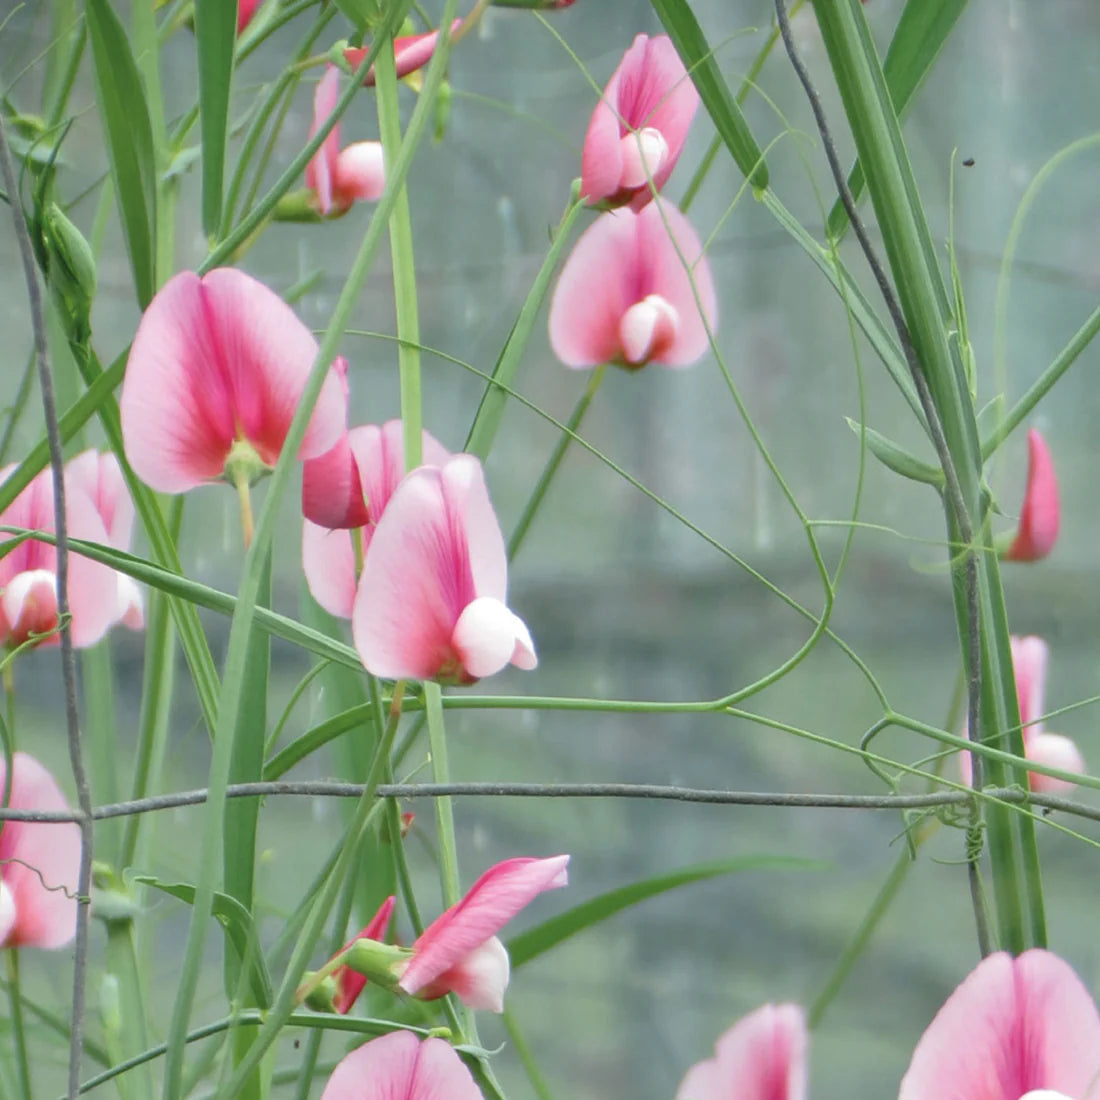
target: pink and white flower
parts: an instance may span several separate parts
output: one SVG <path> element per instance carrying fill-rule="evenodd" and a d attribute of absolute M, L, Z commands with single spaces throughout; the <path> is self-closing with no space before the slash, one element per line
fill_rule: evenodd
<path fill-rule="evenodd" d="M 657 200 L 639 212 L 623 209 L 603 214 L 580 237 L 562 271 L 552 299 L 549 320 L 550 339 L 554 352 L 566 366 L 579 369 L 612 362 L 633 370 L 653 361 L 671 367 L 685 367 L 697 361 L 709 347 L 708 329 L 713 330 L 717 320 L 717 300 L 706 256 L 691 224 L 673 205 Z"/>
<path fill-rule="evenodd" d="M 275 465 L 319 349 L 311 333 L 280 298 L 260 282 L 233 268 L 218 268 L 201 277 L 191 272 L 178 273 L 163 286 L 145 311 L 132 344 L 120 400 L 123 435 L 128 459 L 139 477 L 158 491 L 177 494 L 224 475 L 230 458 L 257 470 Z M 346 426 L 346 397 L 340 377 L 331 369 L 313 413 L 298 456 L 302 460 L 322 454 L 334 445 Z"/>
<path fill-rule="evenodd" d="M 353 639 L 366 669 L 374 675 L 389 679 L 431 679 L 467 684 L 500 671 L 509 663 L 528 670 L 538 663 L 527 625 L 507 607 L 507 560 L 503 537 L 492 507 L 480 463 L 471 455 L 457 455 L 441 467 L 423 466 L 407 475 L 392 496 L 375 529 L 362 571 L 352 613 Z"/>
<path fill-rule="evenodd" d="M 615 205 L 631 204 L 637 211 L 663 188 L 681 152 L 700 98 L 668 36 L 652 38 L 640 33 L 624 55 L 593 114 L 584 143 L 582 159 L 581 194 L 591 203 L 605 201 Z"/>
<path fill-rule="evenodd" d="M 482 1095 L 469 1071 L 451 1045 L 439 1038 L 421 1039 L 409 1031 L 395 1031 L 364 1044 L 343 1058 L 333 1071 L 320 1100 L 482 1100 Z"/>
<path fill-rule="evenodd" d="M 439 35 L 439 28 L 425 33 L 395 38 L 393 43 L 396 74 L 399 79 L 406 77 L 428 64 L 434 53 Z M 358 69 L 369 51 L 367 47 L 348 47 L 343 52 L 344 59 L 352 69 Z M 364 80 L 364 86 L 374 86 L 376 79 L 375 69 L 372 64 Z M 463 19 L 455 19 L 451 26 L 451 34 L 452 38 L 458 33 L 463 23 Z"/>
<path fill-rule="evenodd" d="M 1057 540 L 1060 526 L 1060 505 L 1057 479 L 1049 449 L 1041 434 L 1035 428 L 1028 431 L 1029 460 L 1026 491 L 1016 536 L 1003 555 L 1004 560 L 1028 562 L 1040 560 L 1050 554 Z"/>
<path fill-rule="evenodd" d="M 698 1063 L 689 1070 L 677 1091 L 677 1100 L 804 1100 L 806 1093 L 806 1067 L 808 1036 L 804 1013 L 800 1006 L 793 1004 L 768 1004 L 741 1019 L 720 1037 L 716 1044 L 715 1057 Z"/>
<path fill-rule="evenodd" d="M 69 943 L 75 936 L 77 908 L 76 894 L 81 850 L 80 828 L 74 823 L 54 823 L 6 821 L 0 834 L 0 945 L 7 947 L 29 946 L 56 949 Z M 10 808 L 43 811 L 70 811 L 69 805 L 48 770 L 34 758 L 20 751 L 13 755 Z M 6 785 L 6 762 L 0 757 L 0 792 Z"/>
<path fill-rule="evenodd" d="M 1035 949 L 1014 958 L 1003 951 L 986 957 L 949 997 L 919 1041 L 900 1087 L 899 1100 L 1012 1100 L 1056 1096 L 1078 1100 L 1100 1099 L 1100 1016 L 1091 997 L 1071 967 L 1052 952 Z"/>
<path fill-rule="evenodd" d="M 303 565 L 310 591 L 321 606 L 336 617 L 351 618 L 358 581 L 359 564 L 364 560 L 376 527 L 388 503 L 404 475 L 404 442 L 402 421 L 394 419 L 381 426 L 365 425 L 350 429 L 330 452 L 304 463 L 302 501 L 305 518 L 303 533 Z M 422 437 L 422 458 L 426 465 L 443 466 L 452 455 L 426 430 Z"/>
<path fill-rule="evenodd" d="M 340 126 L 338 122 L 329 132 L 306 167 L 306 183 L 315 195 L 317 208 L 322 215 L 342 215 L 357 201 L 377 201 L 386 185 L 382 144 L 377 141 L 354 142 L 341 150 L 340 143 Z M 340 74 L 336 66 L 328 65 L 315 91 L 313 117 L 309 137 L 313 137 L 333 112 L 339 97 Z"/>

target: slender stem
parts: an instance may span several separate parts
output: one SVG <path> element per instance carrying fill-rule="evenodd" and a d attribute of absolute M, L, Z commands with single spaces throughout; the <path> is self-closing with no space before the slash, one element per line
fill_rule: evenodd
<path fill-rule="evenodd" d="M 85 1006 L 89 909 L 93 844 L 90 789 L 83 759 L 78 713 L 76 670 L 70 623 L 68 540 L 62 446 L 55 403 L 44 311 L 31 244 L 4 124 L 0 117 L 0 173 L 8 195 L 28 293 L 35 348 L 53 476 L 53 492 L 58 612 L 64 701 L 69 752 L 80 811 L 81 853 L 77 887 L 78 902 L 74 949 L 74 967 L 68 1088 L 70 1100 L 75 1098 L 79 1086 Z"/>
<path fill-rule="evenodd" d="M 443 901 L 446 908 L 454 905 L 460 900 L 460 889 L 453 807 L 450 797 L 442 797 L 435 802 Z M 433 682 L 425 682 L 424 692 L 433 778 L 436 783 L 449 783 L 449 767 L 440 686 Z"/>
<path fill-rule="evenodd" d="M 18 948 L 10 948 L 6 951 L 8 974 L 8 988 L 12 1033 L 17 1075 L 19 1081 L 20 1093 L 24 1100 L 32 1100 L 32 1087 L 27 1049 L 20 985 Z"/>
<path fill-rule="evenodd" d="M 245 476 L 238 474 L 235 479 L 235 487 L 237 492 L 241 521 L 243 547 L 246 551 L 251 545 L 254 532 L 254 523 L 249 481 Z"/>
<path fill-rule="evenodd" d="M 601 365 L 591 375 L 584 391 L 565 425 L 566 430 L 562 432 L 540 476 L 508 543 L 508 557 L 511 562 L 517 555 L 544 497 L 598 390 L 607 370 L 606 365 Z"/>

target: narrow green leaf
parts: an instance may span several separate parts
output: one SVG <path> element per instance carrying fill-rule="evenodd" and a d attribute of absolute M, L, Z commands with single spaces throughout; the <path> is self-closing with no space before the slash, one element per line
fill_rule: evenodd
<path fill-rule="evenodd" d="M 737 872 L 767 869 L 819 870 L 823 863 L 797 857 L 758 855 L 694 865 L 628 885 L 597 896 L 511 939 L 506 945 L 512 968 L 515 969 L 574 935 L 591 927 L 642 901 L 684 885 Z"/>
<path fill-rule="evenodd" d="M 219 892 L 214 892 L 213 915 L 223 927 L 230 950 L 237 952 L 238 956 L 249 960 L 248 979 L 256 1005 L 261 1008 L 268 1008 L 272 1002 L 272 985 L 263 956 L 259 949 L 255 927 L 250 912 L 234 898 Z M 194 903 L 195 887 L 187 883 L 169 883 L 150 875 L 135 875 L 133 881 L 147 885 L 166 893 L 190 905 Z"/>
<path fill-rule="evenodd" d="M 201 144 L 202 148 L 202 210 L 204 231 L 212 236 L 217 232 L 221 216 L 228 131 L 228 121 L 236 35 L 236 4 L 227 0 L 195 0 L 195 32 L 198 66 Z"/>
<path fill-rule="evenodd" d="M 92 49 L 99 114 L 104 127 L 109 162 L 139 304 L 144 308 L 155 294 L 156 171 L 152 133 L 143 88 L 126 33 L 109 0 L 86 0 L 86 18 Z"/>
<path fill-rule="evenodd" d="M 269 781 L 280 778 L 288 771 L 319 748 L 350 730 L 359 728 L 372 721 L 372 709 L 369 704 L 363 704 L 343 710 L 308 730 L 271 757 L 265 766 L 263 778 Z"/>
<path fill-rule="evenodd" d="M 851 418 L 846 418 L 849 426 L 858 437 L 862 433 L 872 454 L 889 469 L 909 479 L 942 488 L 944 483 L 944 475 L 940 468 L 917 458 L 900 446 L 873 429 L 860 424 Z"/>
<path fill-rule="evenodd" d="M 967 0 L 908 0 L 900 18 L 883 64 L 883 71 L 896 114 L 903 118 L 966 6 Z M 830 237 L 839 240 L 848 228 L 847 212 L 838 197 L 829 215 L 826 228 Z M 862 164 L 857 160 L 848 176 L 848 187 L 857 202 L 866 185 Z"/>
<path fill-rule="evenodd" d="M 752 134 L 747 122 L 724 78 L 703 32 L 687 0 L 652 0 L 652 4 L 681 57 L 717 130 L 743 173 L 758 190 L 768 187 L 768 171 L 760 148 Z"/>

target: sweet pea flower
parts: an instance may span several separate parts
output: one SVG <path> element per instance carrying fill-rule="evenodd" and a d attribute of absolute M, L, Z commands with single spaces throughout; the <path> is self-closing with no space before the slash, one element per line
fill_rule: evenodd
<path fill-rule="evenodd" d="M 238 0 L 237 15 L 237 35 L 239 36 L 246 28 L 263 2 L 263 0 Z"/>
<path fill-rule="evenodd" d="M 522 857 L 506 860 L 486 871 L 463 898 L 428 926 L 410 949 L 382 948 L 368 939 L 357 939 L 348 953 L 348 965 L 373 980 L 420 999 L 432 1000 L 453 992 L 468 1007 L 501 1012 L 510 974 L 509 956 L 496 933 L 543 891 L 567 885 L 568 854 L 542 859 Z"/>
<path fill-rule="evenodd" d="M 1084 760 L 1076 745 L 1068 736 L 1043 730 L 1044 699 L 1049 649 L 1045 640 L 1036 636 L 1011 636 L 1010 641 L 1025 754 L 1027 760 L 1065 771 L 1083 773 L 1087 769 Z M 1073 789 L 1074 783 L 1034 772 L 1029 772 L 1029 787 L 1037 793 L 1065 793 Z M 964 782 L 970 785 L 972 772 L 969 752 L 961 754 L 961 769 Z"/>
<path fill-rule="evenodd" d="M 698 1063 L 689 1070 L 677 1091 L 677 1100 L 804 1100 L 806 1093 L 806 1055 L 808 1036 L 803 1010 L 796 1004 L 768 1004 L 741 1019 L 719 1038 L 716 1044 L 716 1057 Z"/>
<path fill-rule="evenodd" d="M 1047 1100 L 1052 1096 L 1085 1100 L 1100 1099 L 1100 1018 L 1093 1000 L 1069 964 L 1046 950 L 1032 949 L 1015 958 L 1002 951 L 986 957 L 949 997 L 918 1043 L 900 1088 L 899 1100 Z"/>
<path fill-rule="evenodd" d="M 0 559 L 0 645 L 15 647 L 29 640 L 32 634 L 48 634 L 58 626 L 57 557 L 55 546 L 28 538 Z M 74 552 L 69 555 L 68 588 L 71 619 L 70 629 L 73 645 L 80 649 L 97 643 L 112 624 L 125 614 L 125 599 L 120 597 L 117 574 L 107 566 Z M 48 468 L 35 477 L 0 516 L 0 525 L 55 533 L 53 475 Z M 112 541 L 94 500 L 81 488 L 80 479 L 66 475 L 66 509 L 67 531 L 70 537 L 108 545 Z M 12 465 L 0 471 L 0 483 L 6 480 L 16 468 Z M 59 635 L 53 632 L 42 644 L 59 645 Z M 12 535 L 0 533 L 0 545 L 12 539 Z"/>
<path fill-rule="evenodd" d="M 360 562 L 364 560 L 376 526 L 404 474 L 404 445 L 402 421 L 395 419 L 381 426 L 365 425 L 350 429 L 328 453 L 303 463 L 303 565 L 309 589 L 319 604 L 329 613 L 342 618 L 352 618 Z M 426 465 L 443 466 L 452 455 L 426 430 L 422 437 L 422 458 Z"/>
<path fill-rule="evenodd" d="M 7 821 L 0 832 L 0 946 L 58 948 L 67 945 L 75 936 L 77 908 L 76 894 L 81 850 L 80 829 L 75 823 L 54 823 Z M 70 811 L 69 805 L 48 770 L 34 758 L 20 751 L 12 757 L 11 809 L 47 811 Z M 0 792 L 6 787 L 6 762 L 0 758 Z"/>
<path fill-rule="evenodd" d="M 653 361 L 671 367 L 686 367 L 700 358 L 709 346 L 708 327 L 713 330 L 717 317 L 717 303 L 708 263 L 696 234 L 687 219 L 670 203 L 657 200 L 638 212 L 626 208 L 601 215 L 578 240 L 563 269 L 553 295 L 549 318 L 549 335 L 554 352 L 567 367 L 584 368 L 610 362 L 633 370 Z"/>
<path fill-rule="evenodd" d="M 346 213 L 355 200 L 376 201 L 384 191 L 385 177 L 382 144 L 376 141 L 361 141 L 340 149 L 340 126 L 338 122 L 330 131 L 306 168 L 306 186 L 314 193 L 317 208 L 321 214 L 338 216 Z M 333 112 L 339 97 L 339 69 L 329 64 L 315 91 L 313 119 L 309 135 L 313 137 Z"/>
<path fill-rule="evenodd" d="M 537 659 L 527 626 L 506 606 L 507 560 L 503 536 L 492 508 L 480 463 L 471 455 L 454 456 L 441 467 L 423 466 L 407 475 L 395 491 L 375 529 L 362 571 L 352 613 L 353 640 L 366 669 L 376 676 L 388 679 L 433 679 L 449 683 L 469 683 L 499 671 L 511 663 L 524 670 L 536 667 Z"/>
<path fill-rule="evenodd" d="M 396 73 L 399 79 L 406 77 L 428 64 L 434 53 L 438 40 L 439 28 L 426 33 L 397 37 L 393 42 Z M 358 69 L 369 51 L 368 47 L 350 47 L 343 50 L 343 55 L 348 65 L 354 70 Z M 372 64 L 364 80 L 364 86 L 374 86 L 376 81 L 375 69 Z M 463 19 L 456 19 L 452 22 L 450 34 L 454 40 L 463 24 Z"/>
<path fill-rule="evenodd" d="M 605 201 L 613 205 L 631 204 L 637 211 L 659 192 L 670 175 L 681 152 L 700 98 L 668 36 L 652 38 L 640 33 L 624 55 L 593 114 L 583 145 L 581 195 L 591 203 Z"/>
<path fill-rule="evenodd" d="M 1026 491 L 1017 531 L 1014 539 L 1002 556 L 1005 561 L 1031 562 L 1047 557 L 1056 543 L 1060 525 L 1060 507 L 1058 485 L 1051 455 L 1044 439 L 1035 428 L 1028 431 L 1029 460 Z"/>
<path fill-rule="evenodd" d="M 482 1100 L 482 1095 L 469 1071 L 451 1045 L 439 1038 L 422 1039 L 408 1031 L 394 1031 L 366 1043 L 345 1056 L 337 1065 L 323 1091 L 321 1100 Z"/>
<path fill-rule="evenodd" d="M 138 476 L 157 491 L 175 494 L 224 476 L 234 481 L 251 480 L 276 463 L 319 348 L 309 330 L 277 295 L 257 280 L 232 268 L 218 268 L 201 277 L 191 272 L 178 273 L 163 286 L 145 311 L 131 348 L 120 401 L 122 429 L 128 459 Z M 322 454 L 335 444 L 346 426 L 346 396 L 338 372 L 330 370 L 314 409 L 298 457 L 304 460 Z"/>

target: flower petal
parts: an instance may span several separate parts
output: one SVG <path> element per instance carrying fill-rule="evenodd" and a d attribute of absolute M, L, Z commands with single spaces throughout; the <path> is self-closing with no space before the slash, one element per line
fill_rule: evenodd
<path fill-rule="evenodd" d="M 367 983 L 367 977 L 346 966 L 341 966 L 334 973 L 338 991 L 334 1001 L 334 1007 L 337 1013 L 346 1014 L 350 1009 Z M 395 898 L 392 894 L 383 903 L 367 925 L 343 947 L 345 951 L 357 940 L 364 938 L 380 941 L 384 940 L 395 903 Z"/>
<path fill-rule="evenodd" d="M 430 999 L 452 992 L 469 1008 L 502 1013 L 504 1006 L 504 995 L 510 978 L 510 961 L 504 945 L 497 937 L 493 936 L 468 954 L 457 964 L 439 976 L 431 985 L 420 992 L 421 998 Z"/>
<path fill-rule="evenodd" d="M 481 1095 L 469 1071 L 449 1044 L 438 1038 L 420 1039 L 409 1031 L 396 1031 L 372 1040 L 348 1054 L 336 1067 L 322 1094 L 322 1100 L 481 1100 Z"/>
<path fill-rule="evenodd" d="M 334 178 L 340 147 L 340 124 L 336 123 L 329 132 L 307 165 L 305 174 L 306 184 L 316 195 L 318 208 L 322 214 L 328 214 L 333 205 Z M 313 138 L 332 114 L 339 98 L 340 73 L 334 65 L 328 64 L 315 90 L 313 106 L 313 116 L 308 139 Z"/>
<path fill-rule="evenodd" d="M 353 539 L 362 537 L 360 530 L 329 529 L 304 520 L 302 546 L 303 568 L 310 593 L 320 606 L 337 618 L 351 619 L 353 611 L 357 582 Z"/>
<path fill-rule="evenodd" d="M 377 201 L 382 195 L 385 185 L 385 172 L 383 148 L 379 141 L 361 141 L 349 145 L 340 151 L 335 163 L 333 175 L 333 193 L 338 206 L 348 207 L 355 201 Z"/>
<path fill-rule="evenodd" d="M 1087 769 L 1084 759 L 1074 741 L 1068 737 L 1057 733 L 1041 732 L 1025 736 L 1026 757 L 1030 761 L 1069 772 L 1085 774 Z M 1074 789 L 1076 783 L 1033 772 L 1029 772 L 1029 787 L 1034 791 L 1042 793 L 1063 794 Z"/>
<path fill-rule="evenodd" d="M 110 545 L 121 550 L 129 550 L 132 537 L 135 509 L 116 456 L 111 452 L 101 453 L 93 449 L 82 452 L 65 465 L 66 485 L 78 488 L 92 500 L 105 527 Z"/>
<path fill-rule="evenodd" d="M 1025 739 L 1029 731 L 1038 732 L 1040 728 L 1038 723 L 1044 713 L 1045 684 L 1049 654 L 1049 646 L 1040 636 L 1012 636 L 1010 640 L 1018 702 Z"/>
<path fill-rule="evenodd" d="M 15 920 L 3 944 L 8 947 L 25 946 L 56 948 L 69 943 L 75 935 L 77 905 L 76 896 L 81 846 L 79 826 L 72 823 L 41 823 L 8 821 L 0 834 L 0 875 L 14 902 Z M 14 755 L 10 806 L 17 809 L 67 811 L 70 807 L 49 772 L 32 756 L 19 752 Z M 0 791 L 5 779 L 4 763 L 0 760 Z"/>
<path fill-rule="evenodd" d="M 411 995 L 429 985 L 493 936 L 541 892 L 566 885 L 569 855 L 560 855 L 546 859 L 514 858 L 496 865 L 484 873 L 460 902 L 446 911 L 424 931 L 413 946 L 414 954 L 398 984 Z"/>
<path fill-rule="evenodd" d="M 359 471 L 350 441 L 350 433 L 343 433 L 333 447 L 320 456 L 306 460 L 303 464 L 302 491 L 302 512 L 308 522 L 329 529 L 363 527 L 370 518 L 363 496 Z"/>
<path fill-rule="evenodd" d="M 461 659 L 464 668 L 474 679 L 492 675 L 504 668 L 512 660 L 519 647 L 522 660 L 527 660 L 526 653 L 533 657 L 529 634 L 523 622 L 501 602 L 493 597 L 479 597 L 467 605 L 460 616 L 452 637 L 452 646 Z M 527 645 L 520 644 L 520 629 Z"/>
<path fill-rule="evenodd" d="M 1057 479 L 1049 449 L 1041 434 L 1035 428 L 1028 431 L 1029 461 L 1026 492 L 1015 539 L 1003 556 L 1005 560 L 1020 561 L 1036 561 L 1048 556 L 1056 543 L 1060 526 L 1060 505 Z"/>
<path fill-rule="evenodd" d="M 410 74 L 428 63 L 434 53 L 439 33 L 438 28 L 423 34 L 399 37 L 394 40 L 395 62 L 397 77 L 402 78 Z M 353 69 L 357 69 L 367 54 L 369 48 L 353 47 L 344 50 L 344 58 Z M 364 81 L 364 86 L 374 86 L 376 77 L 373 65 L 369 70 Z M 452 21 L 451 32 L 452 38 L 462 25 L 462 18 Z"/>
<path fill-rule="evenodd" d="M 1057 956 L 1044 950 L 1030 950 L 1015 959 L 1003 952 L 986 957 L 947 1000 L 918 1043 L 900 1089 L 899 1100 L 1017 1100 L 1032 1089 L 1051 1089 L 1082 1100 L 1100 1098 L 1100 1017 L 1090 996 L 1073 970 Z"/>

